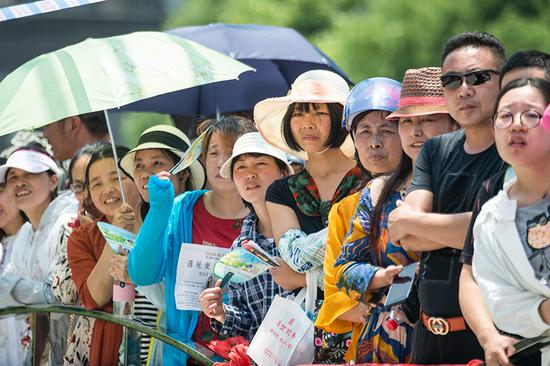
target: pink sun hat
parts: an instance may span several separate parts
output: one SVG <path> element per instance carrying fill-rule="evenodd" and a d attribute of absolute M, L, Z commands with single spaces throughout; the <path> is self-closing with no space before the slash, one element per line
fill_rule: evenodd
<path fill-rule="evenodd" d="M 307 161 L 307 154 L 303 151 L 292 150 L 287 144 L 283 136 L 283 130 L 282 121 L 290 105 L 294 103 L 339 103 L 344 107 L 349 93 L 349 87 L 346 81 L 339 75 L 333 72 L 326 70 L 310 70 L 297 77 L 286 96 L 270 98 L 261 101 L 255 105 L 254 112 L 254 118 L 257 128 L 267 142 L 287 153 L 303 159 Z M 355 149 L 352 139 L 348 136 L 340 148 L 345 155 L 349 157 L 353 157 Z M 332 128 L 340 128 L 340 120 Z"/>

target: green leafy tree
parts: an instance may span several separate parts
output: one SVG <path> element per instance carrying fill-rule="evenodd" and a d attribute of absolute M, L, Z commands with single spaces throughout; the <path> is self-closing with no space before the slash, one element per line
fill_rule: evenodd
<path fill-rule="evenodd" d="M 461 32 L 478 30 L 491 32 L 504 42 L 509 55 L 519 50 L 536 49 L 550 52 L 550 0 L 465 0 L 459 1 L 437 0 L 344 0 L 317 1 L 305 0 L 184 0 L 180 8 L 170 14 L 163 28 L 170 29 L 184 26 L 201 25 L 212 23 L 260 24 L 275 25 L 294 28 L 327 54 L 356 82 L 375 76 L 385 76 L 400 80 L 408 68 L 440 65 L 440 57 L 443 46 L 449 38 Z M 144 116 L 125 119 L 122 133 L 128 146 L 132 146 L 144 129 L 161 120 L 155 117 Z"/>
<path fill-rule="evenodd" d="M 550 3 L 546 0 L 465 0 L 458 2 L 443 0 L 366 0 L 338 0 L 313 2 L 308 0 L 186 0 L 181 8 L 170 15 L 165 25 L 166 29 L 183 26 L 205 24 L 218 22 L 268 24 L 295 28 L 333 59 L 355 82 L 373 76 L 385 76 L 401 79 L 405 69 L 440 64 L 441 49 L 448 38 L 463 31 L 481 30 L 491 32 L 504 41 L 509 54 L 519 50 L 531 49 L 550 50 L 550 28 L 547 23 L 550 18 Z"/>

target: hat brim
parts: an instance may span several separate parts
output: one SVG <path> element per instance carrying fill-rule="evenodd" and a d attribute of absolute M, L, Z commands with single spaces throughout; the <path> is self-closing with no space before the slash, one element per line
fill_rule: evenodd
<path fill-rule="evenodd" d="M 49 157 L 47 161 L 43 159 L 38 162 L 36 158 L 32 165 L 24 159 L 32 159 L 34 154 L 42 154 L 38 152 L 30 151 L 30 154 L 33 154 L 29 156 L 20 157 L 21 154 L 25 154 L 27 150 L 18 150 L 13 153 L 4 165 L 0 166 L 0 184 L 6 182 L 6 176 L 9 169 L 12 168 L 20 169 L 29 173 L 36 174 L 42 173 L 50 170 L 56 175 L 60 175 L 60 170 L 53 160 L 49 161 Z M 16 154 L 18 158 L 14 158 Z"/>
<path fill-rule="evenodd" d="M 272 157 L 275 159 L 280 160 L 286 165 L 288 175 L 294 174 L 294 170 L 288 161 L 282 160 L 275 156 L 268 154 L 263 150 L 259 148 L 252 148 L 239 153 L 238 155 L 233 156 L 226 161 L 220 170 L 220 175 L 224 178 L 231 179 L 231 166 L 234 159 L 241 155 L 248 154 L 253 154 L 255 153 L 267 155 Z"/>
<path fill-rule="evenodd" d="M 393 120 L 401 118 L 420 116 L 424 115 L 441 114 L 449 114 L 448 109 L 443 106 L 435 105 L 437 106 L 403 106 L 398 108 L 397 110 L 386 117 L 387 120 Z"/>
<path fill-rule="evenodd" d="M 289 107 L 293 103 L 337 103 L 345 106 L 345 99 L 335 98 L 321 98 L 317 97 L 303 98 L 297 98 L 293 96 L 286 96 L 278 98 L 271 98 L 258 102 L 254 109 L 254 119 L 256 122 L 256 126 L 266 141 L 285 152 L 303 159 L 307 161 L 307 154 L 303 151 L 297 151 L 290 148 L 285 142 L 282 130 L 282 121 Z M 355 152 L 355 148 L 352 140 L 349 135 L 339 149 L 348 157 L 353 158 Z M 335 128 L 340 128 L 340 120 Z"/>
<path fill-rule="evenodd" d="M 152 142 L 142 144 L 131 150 L 120 160 L 119 166 L 124 173 L 133 179 L 134 177 L 135 167 L 134 163 L 135 159 L 135 155 L 137 151 L 152 149 L 157 149 L 168 150 L 172 152 L 180 158 L 184 156 L 185 152 L 172 148 L 160 143 Z M 190 173 L 190 186 L 192 190 L 198 190 L 203 189 L 206 183 L 206 175 L 202 164 L 199 160 L 195 160 L 188 168 Z"/>

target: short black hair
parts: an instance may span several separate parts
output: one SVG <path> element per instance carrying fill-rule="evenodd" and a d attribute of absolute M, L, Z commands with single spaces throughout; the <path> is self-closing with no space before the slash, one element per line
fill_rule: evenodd
<path fill-rule="evenodd" d="M 500 63 L 499 68 L 506 63 L 506 52 L 503 43 L 493 35 L 489 33 L 478 31 L 474 32 L 464 32 L 453 37 L 448 40 L 444 47 L 441 59 L 441 63 L 443 63 L 448 55 L 452 52 L 458 49 L 469 46 L 479 48 L 488 48 L 494 56 L 496 60 Z"/>
<path fill-rule="evenodd" d="M 544 52 L 536 50 L 529 50 L 527 51 L 520 51 L 513 54 L 506 63 L 503 67 L 501 71 L 501 82 L 505 74 L 516 68 L 527 67 L 539 68 L 544 70 L 547 81 L 550 81 L 550 55 Z"/>
<path fill-rule="evenodd" d="M 85 173 L 85 181 L 87 186 L 89 182 L 89 172 L 90 168 L 95 162 L 106 159 L 110 158 L 114 159 L 114 155 L 112 147 L 109 143 L 105 145 L 91 155 L 90 160 L 86 168 Z M 120 160 L 122 157 L 128 153 L 130 149 L 126 147 L 122 146 L 115 146 L 118 159 Z M 118 160 L 114 163 L 118 165 Z"/>
<path fill-rule="evenodd" d="M 103 148 L 103 147 L 107 145 L 111 146 L 106 142 L 94 142 L 87 144 L 82 147 L 78 150 L 76 152 L 71 159 L 68 167 L 69 185 L 73 182 L 73 178 L 72 173 L 75 163 L 83 156 L 90 156 L 97 151 Z"/>
<path fill-rule="evenodd" d="M 494 114 L 496 114 L 501 98 L 508 92 L 513 89 L 520 88 L 526 86 L 531 86 L 541 91 L 545 99 L 545 103 L 547 106 L 550 102 L 550 82 L 546 80 L 537 78 L 521 78 L 513 80 L 504 86 L 500 91 L 497 97 L 494 110 Z"/>
<path fill-rule="evenodd" d="M 82 114 L 78 116 L 89 132 L 94 136 L 99 137 L 103 137 L 108 134 L 108 130 L 105 116 L 103 112 L 92 112 L 90 113 Z"/>
<path fill-rule="evenodd" d="M 331 128 L 329 136 L 326 142 L 326 147 L 331 148 L 338 148 L 343 144 L 348 134 L 347 130 L 341 127 L 341 124 L 343 112 L 343 106 L 338 103 L 326 103 L 328 108 L 331 122 Z M 295 111 L 297 110 L 303 113 L 308 113 L 312 107 L 315 111 L 319 109 L 320 104 L 316 103 L 291 103 L 282 120 L 282 133 L 285 142 L 290 149 L 297 151 L 303 151 L 296 141 L 292 133 L 290 125 L 290 121 Z"/>

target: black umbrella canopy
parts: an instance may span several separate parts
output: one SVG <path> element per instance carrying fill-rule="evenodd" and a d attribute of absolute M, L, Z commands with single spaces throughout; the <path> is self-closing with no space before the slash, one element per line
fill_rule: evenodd
<path fill-rule="evenodd" d="M 251 111 L 256 103 L 267 98 L 286 95 L 292 83 L 300 74 L 313 69 L 323 69 L 336 72 L 352 84 L 348 77 L 335 63 L 294 29 L 281 27 L 257 25 L 211 24 L 203 26 L 182 27 L 168 31 L 168 33 L 191 40 L 241 61 L 256 69 L 256 72 L 244 72 L 238 80 L 227 81 L 179 91 L 147 99 L 125 106 L 121 110 L 132 111 L 145 111 L 163 113 L 192 118 L 201 116 L 210 117 L 220 114 Z"/>

